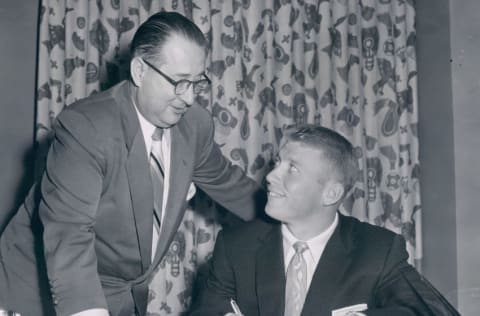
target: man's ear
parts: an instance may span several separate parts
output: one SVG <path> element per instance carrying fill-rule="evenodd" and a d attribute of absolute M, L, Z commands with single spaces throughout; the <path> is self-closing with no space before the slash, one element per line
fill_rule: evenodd
<path fill-rule="evenodd" d="M 130 73 L 132 80 L 136 87 L 141 86 L 146 70 L 146 64 L 142 61 L 140 57 L 133 57 L 130 63 Z"/>
<path fill-rule="evenodd" d="M 338 203 L 342 198 L 344 194 L 344 187 L 341 183 L 334 181 L 330 181 L 326 184 L 326 188 L 323 192 L 323 202 L 324 206 L 330 206 Z"/>

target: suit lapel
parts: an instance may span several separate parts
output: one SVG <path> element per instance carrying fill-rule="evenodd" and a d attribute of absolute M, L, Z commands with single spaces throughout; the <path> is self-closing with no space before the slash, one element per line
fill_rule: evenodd
<path fill-rule="evenodd" d="M 282 237 L 280 227 L 277 224 L 266 236 L 261 247 L 259 249 L 256 256 L 256 288 L 260 315 L 283 315 L 284 310 L 285 277 L 284 266 Z"/>
<path fill-rule="evenodd" d="M 350 253 L 354 247 L 353 242 L 354 238 L 352 233 L 343 223 L 344 221 L 341 214 L 339 214 L 339 223 L 327 244 L 318 264 L 308 291 L 302 312 L 302 315 L 330 315 L 335 296 L 343 282 L 342 278 L 346 275 L 346 271 L 351 263 Z"/>
<path fill-rule="evenodd" d="M 178 124 L 171 128 L 171 145 L 170 170 L 169 190 L 166 207 L 166 213 L 161 224 L 163 226 L 157 246 L 155 257 L 152 264 L 151 255 L 153 220 L 153 196 L 149 165 L 145 144 L 133 103 L 131 83 L 127 81 L 119 85 L 115 97 L 119 105 L 127 149 L 129 153 L 127 164 L 127 175 L 130 187 L 131 198 L 134 211 L 134 216 L 142 263 L 144 273 L 148 268 L 153 269 L 157 266 L 167 250 L 174 236 L 183 217 L 185 206 L 185 199 L 192 172 L 193 156 L 193 147 L 188 140 L 192 132 L 185 119 L 180 120 Z"/>
<path fill-rule="evenodd" d="M 152 234 L 153 226 L 152 222 L 153 218 L 153 197 L 148 158 L 146 154 L 146 149 L 145 144 L 131 96 L 129 82 L 120 85 L 115 96 L 122 114 L 122 125 L 124 132 L 126 145 L 128 152 L 126 167 L 126 171 L 130 190 L 130 194 L 132 202 L 133 212 L 139 246 L 142 265 L 142 270 L 145 272 L 151 264 L 151 252 Z"/>
<path fill-rule="evenodd" d="M 156 267 L 165 254 L 177 231 L 180 223 L 183 218 L 186 205 L 186 196 L 188 187 L 190 183 L 193 162 L 192 158 L 193 154 L 192 150 L 193 146 L 188 141 L 188 136 L 190 132 L 183 119 L 175 126 L 171 128 L 171 149 L 170 166 L 169 189 L 167 200 L 165 217 L 163 218 L 161 234 L 158 242 L 153 267 Z"/>

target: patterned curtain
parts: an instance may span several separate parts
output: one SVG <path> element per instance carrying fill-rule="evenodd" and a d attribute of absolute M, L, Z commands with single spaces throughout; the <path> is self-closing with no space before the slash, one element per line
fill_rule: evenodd
<path fill-rule="evenodd" d="M 278 148 L 279 139 L 286 125 L 308 122 L 330 127 L 345 135 L 355 146 L 361 169 L 358 181 L 341 208 L 342 212 L 402 234 L 406 239 L 411 262 L 418 266 L 422 255 L 417 124 L 418 111 L 415 45 L 415 12 L 413 0 L 267 0 L 261 1 L 239 0 L 167 0 L 163 1 L 145 0 L 43 0 L 40 25 L 37 106 L 37 141 L 40 149 L 45 148 L 52 121 L 63 107 L 94 92 L 105 89 L 127 76 L 128 67 L 128 44 L 138 25 L 155 12 L 162 10 L 177 11 L 191 18 L 209 38 L 211 44 L 208 71 L 212 81 L 212 91 L 197 98 L 197 102 L 211 111 L 216 123 L 216 139 L 225 155 L 258 181 L 262 181 Z M 189 208 L 175 240 L 152 282 L 149 309 L 151 315 L 179 314 L 188 308 L 191 297 L 191 286 L 198 267 L 206 261 L 212 250 L 216 234 L 221 227 L 215 205 L 200 193 Z M 39 171 L 45 151 L 39 149 Z"/>

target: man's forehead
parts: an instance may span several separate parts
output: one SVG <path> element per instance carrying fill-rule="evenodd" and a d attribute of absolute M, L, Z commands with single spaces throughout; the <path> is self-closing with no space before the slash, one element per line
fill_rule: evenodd
<path fill-rule="evenodd" d="M 198 45 L 195 41 L 179 36 L 173 36 L 167 40 L 167 41 L 162 48 L 161 54 L 162 56 L 162 60 L 166 67 L 169 68 L 177 74 L 182 75 L 191 75 L 195 76 L 203 73 L 205 69 L 205 65 L 206 53 L 204 48 Z"/>
<path fill-rule="evenodd" d="M 322 150 L 319 148 L 312 147 L 312 146 L 301 142 L 283 139 L 280 143 L 279 152 L 280 155 L 299 156 L 299 157 L 306 154 L 308 155 L 321 154 Z"/>
<path fill-rule="evenodd" d="M 186 54 L 190 56 L 194 53 L 192 50 L 205 52 L 205 48 L 201 46 L 194 40 L 181 35 L 174 34 L 169 36 L 161 49 L 164 54 L 173 53 L 169 55 L 176 56 L 179 54 Z"/>

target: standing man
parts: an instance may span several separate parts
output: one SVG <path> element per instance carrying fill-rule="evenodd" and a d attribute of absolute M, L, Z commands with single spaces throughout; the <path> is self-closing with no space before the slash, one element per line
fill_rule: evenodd
<path fill-rule="evenodd" d="M 258 316 L 262 315 L 309 316 L 411 315 L 440 316 L 460 315 L 407 261 L 404 238 L 385 229 L 361 222 L 354 218 L 342 215 L 337 211 L 347 192 L 352 186 L 357 172 L 356 162 L 352 145 L 343 137 L 332 130 L 312 125 L 305 125 L 286 133 L 281 143 L 276 167 L 267 175 L 268 191 L 267 214 L 279 222 L 270 223 L 258 220 L 230 230 L 221 231 L 217 239 L 208 277 L 190 315 L 235 315 Z"/>
<path fill-rule="evenodd" d="M 177 13 L 161 12 L 152 16 L 139 27 L 131 43 L 130 79 L 110 89 L 74 103 L 59 114 L 54 127 L 55 136 L 47 158 L 46 168 L 40 184 L 33 188 L 23 205 L 8 225 L 0 240 L 0 305 L 26 316 L 53 315 L 116 315 L 121 316 L 146 315 L 149 281 L 169 246 L 184 214 L 187 194 L 194 188 L 192 182 L 225 207 L 246 221 L 254 217 L 256 183 L 226 160 L 215 143 L 213 122 L 208 112 L 194 103 L 195 95 L 211 84 L 205 73 L 207 43 L 201 31 L 189 20 Z"/>

